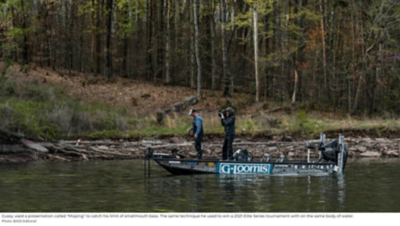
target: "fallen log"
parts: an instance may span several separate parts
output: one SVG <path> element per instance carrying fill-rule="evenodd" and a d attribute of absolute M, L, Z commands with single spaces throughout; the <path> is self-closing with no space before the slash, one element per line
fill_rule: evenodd
<path fill-rule="evenodd" d="M 59 156 L 49 154 L 48 157 L 51 158 L 63 161 L 68 161 L 68 162 L 71 160 L 64 158 L 63 158 Z"/>
<path fill-rule="evenodd" d="M 188 143 L 190 142 L 185 142 L 187 143 L 175 144 L 161 145 L 157 146 L 153 146 L 149 145 L 145 147 L 139 147 L 140 150 L 145 150 L 149 148 L 150 146 L 152 150 L 157 149 L 166 148 L 175 147 L 192 146 L 194 145 L 194 142 Z"/>
<path fill-rule="evenodd" d="M 0 154 L 13 154 L 24 153 L 31 152 L 33 151 L 29 149 L 24 147 L 23 145 L 19 144 L 7 144 L 5 145 L 0 145 Z"/>
<path fill-rule="evenodd" d="M 129 157 L 134 157 L 133 155 L 129 154 L 116 153 L 112 153 L 100 150 L 101 149 L 96 148 L 91 146 L 90 149 L 94 150 L 93 151 L 105 154 L 112 155 L 122 156 Z"/>
<path fill-rule="evenodd" d="M 20 139 L 20 142 L 25 146 L 36 151 L 41 152 L 47 153 L 48 151 L 48 149 L 39 144 L 33 142 L 29 140 L 24 139 Z"/>

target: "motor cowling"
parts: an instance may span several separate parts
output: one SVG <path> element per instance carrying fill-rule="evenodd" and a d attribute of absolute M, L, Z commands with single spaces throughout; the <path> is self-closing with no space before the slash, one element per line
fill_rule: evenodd
<path fill-rule="evenodd" d="M 339 142 L 338 140 L 334 140 L 329 143 L 325 144 L 324 145 L 320 144 L 319 149 L 321 152 L 321 159 L 318 161 L 322 161 L 323 160 L 327 162 L 332 162 L 337 163 L 338 161 L 338 155 L 340 152 L 340 147 Z M 343 170 L 345 167 L 348 155 L 348 150 L 344 145 L 343 150 Z"/>

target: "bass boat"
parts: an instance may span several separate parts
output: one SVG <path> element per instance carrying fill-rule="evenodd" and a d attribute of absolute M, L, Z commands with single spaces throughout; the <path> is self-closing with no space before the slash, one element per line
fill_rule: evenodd
<path fill-rule="evenodd" d="M 307 160 L 288 160 L 282 155 L 277 159 L 271 159 L 270 154 L 265 153 L 263 157 L 257 160 L 253 159 L 251 153 L 244 149 L 240 149 L 236 151 L 231 160 L 209 159 L 189 159 L 179 153 L 178 149 L 173 149 L 170 154 L 158 153 L 154 153 L 150 146 L 145 154 L 145 159 L 149 161 L 152 159 L 163 168 L 172 174 L 176 175 L 199 174 L 288 174 L 317 174 L 321 173 L 326 174 L 335 173 L 342 174 L 344 171 L 348 154 L 348 151 L 344 144 L 344 136 L 340 135 L 338 140 L 334 140 L 325 144 L 325 134 L 322 133 L 317 147 L 319 152 L 319 157 L 318 161 L 310 161 L 310 150 L 315 150 L 316 146 L 312 143 L 306 142 Z"/>

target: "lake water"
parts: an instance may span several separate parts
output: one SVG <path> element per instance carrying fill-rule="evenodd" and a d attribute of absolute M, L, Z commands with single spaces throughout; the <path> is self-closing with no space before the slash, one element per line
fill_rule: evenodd
<path fill-rule="evenodd" d="M 152 161 L 150 178 L 143 173 L 143 160 L 52 163 L 30 163 L 26 164 L 6 163 L 0 163 L 0 212 L 400 212 L 400 159 L 361 159 L 356 161 L 349 159 L 344 175 L 306 176 L 243 175 L 237 176 L 211 175 L 179 176 L 172 176 Z"/>

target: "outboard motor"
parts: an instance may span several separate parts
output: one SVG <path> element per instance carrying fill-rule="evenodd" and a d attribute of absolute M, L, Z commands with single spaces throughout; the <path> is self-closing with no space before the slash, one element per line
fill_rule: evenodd
<path fill-rule="evenodd" d="M 321 146 L 319 150 L 321 150 L 321 158 L 326 161 L 329 162 L 329 161 L 336 162 L 336 152 L 338 148 L 338 140 L 334 140 L 330 142 L 330 143 L 322 145 Z"/>
<path fill-rule="evenodd" d="M 233 158 L 237 161 L 252 161 L 253 159 L 252 155 L 246 150 L 248 149 L 241 150 L 243 149 L 239 149 L 234 153 Z"/>
<path fill-rule="evenodd" d="M 336 163 L 338 165 L 342 164 L 342 170 L 343 172 L 347 161 L 348 154 L 348 150 L 344 145 L 344 136 L 341 135 L 339 139 L 340 140 L 334 140 L 329 143 L 325 144 L 321 143 L 319 149 L 320 153 L 321 153 L 320 157 L 319 162 L 323 161 Z"/>

